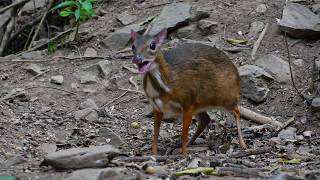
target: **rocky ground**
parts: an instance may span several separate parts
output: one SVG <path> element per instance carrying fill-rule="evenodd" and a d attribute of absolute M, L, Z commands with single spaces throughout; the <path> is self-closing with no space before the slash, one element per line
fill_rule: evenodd
<path fill-rule="evenodd" d="M 193 179 L 239 179 L 246 178 L 261 179 L 320 179 L 320 135 L 318 86 L 320 63 L 319 53 L 320 49 L 320 29 L 317 25 L 320 21 L 320 1 L 297 1 L 293 4 L 285 4 L 285 0 L 245 0 L 241 1 L 233 0 L 185 0 L 174 3 L 170 1 L 154 0 L 127 1 L 98 1 L 95 6 L 97 16 L 81 25 L 79 32 L 81 43 L 69 42 L 57 49 L 53 54 L 49 54 L 47 49 L 40 48 L 32 51 L 9 55 L 15 49 L 10 49 L 0 60 L 0 180 L 6 176 L 19 179 Z M 169 28 L 169 35 L 165 49 L 171 48 L 178 44 L 194 42 L 214 46 L 226 52 L 238 68 L 241 78 L 241 106 L 267 117 L 272 117 L 273 121 L 286 125 L 282 126 L 262 125 L 242 117 L 242 127 L 249 150 L 243 151 L 239 148 L 234 121 L 231 115 L 223 111 L 210 111 L 210 117 L 215 120 L 204 133 L 189 150 L 189 156 L 181 156 L 178 149 L 174 148 L 180 138 L 181 126 L 180 122 L 162 124 L 160 135 L 159 156 L 150 157 L 153 125 L 151 109 L 141 89 L 141 77 L 130 60 L 132 55 L 130 48 L 130 29 L 142 32 L 151 26 L 150 33 L 155 34 L 164 27 Z M 293 88 L 290 73 L 289 59 L 291 64 L 295 83 L 303 98 Z M 26 6 L 18 19 L 17 23 L 28 16 L 28 10 Z M 194 133 L 197 123 L 193 122 L 190 135 Z M 283 31 L 287 32 L 288 47 Z M 3 21 L 8 15 L 1 14 Z M 40 44 L 46 40 L 38 40 Z M 251 53 L 257 47 L 256 53 Z M 17 48 L 22 46 L 16 43 Z M 287 48 L 290 52 L 289 58 Z"/>

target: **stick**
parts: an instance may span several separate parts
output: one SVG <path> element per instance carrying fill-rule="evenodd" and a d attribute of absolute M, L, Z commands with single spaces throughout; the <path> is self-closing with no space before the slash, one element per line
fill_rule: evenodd
<path fill-rule="evenodd" d="M 240 158 L 249 156 L 253 155 L 257 155 L 266 153 L 270 153 L 272 149 L 271 147 L 262 147 L 264 148 L 253 149 L 249 149 L 236 152 L 231 154 L 230 156 L 233 158 Z"/>
<path fill-rule="evenodd" d="M 117 158 L 117 160 L 125 162 L 139 162 L 152 161 L 161 162 L 165 162 L 169 160 L 174 161 L 179 160 L 177 159 L 187 158 L 187 156 L 181 155 L 175 155 L 161 156 L 158 155 L 154 156 L 144 156 L 128 157 L 123 157 Z"/>
<path fill-rule="evenodd" d="M 135 69 L 125 65 L 121 66 L 125 69 L 126 69 L 131 72 L 135 74 L 138 74 L 139 73 L 138 70 Z"/>
<path fill-rule="evenodd" d="M 31 41 L 30 42 L 28 49 L 29 51 L 32 47 L 32 45 L 36 38 L 38 34 L 45 19 L 49 11 L 53 5 L 55 1 L 56 0 L 52 0 L 51 3 L 46 11 L 42 17 L 42 18 L 33 36 Z"/>
<path fill-rule="evenodd" d="M 69 93 L 69 94 L 78 95 L 76 93 L 66 90 L 54 87 L 49 86 L 37 85 L 38 86 L 29 87 L 25 89 L 25 90 L 37 88 L 48 88 L 57 90 Z"/>
<path fill-rule="evenodd" d="M 251 55 L 251 57 L 254 61 L 256 53 L 260 45 L 262 40 L 266 33 L 267 29 L 269 25 L 269 23 L 266 23 L 266 24 L 263 30 L 260 34 L 258 39 L 254 44 L 253 49 Z"/>
<path fill-rule="evenodd" d="M 0 47 L 0 56 L 3 56 L 4 50 L 6 46 L 11 33 L 14 27 L 15 18 L 16 18 L 14 14 L 12 18 L 11 16 L 11 19 L 8 24 L 6 28 L 6 30 L 3 36 Z M 12 15 L 14 12 L 14 10 L 12 10 Z"/>
<path fill-rule="evenodd" d="M 125 95 L 126 95 L 128 91 L 125 91 L 124 93 L 117 97 L 108 102 L 103 104 L 102 107 L 105 107 L 109 105 L 115 101 L 119 99 Z"/>
<path fill-rule="evenodd" d="M 25 29 L 30 26 L 33 26 L 41 20 L 41 17 L 39 17 L 37 18 L 31 22 L 25 24 L 18 30 L 12 35 L 9 41 L 11 41 L 17 37 L 15 36 L 17 36 Z"/>
<path fill-rule="evenodd" d="M 217 167 L 217 173 L 221 175 L 231 176 L 246 177 L 246 178 L 253 177 L 260 177 L 265 178 L 269 176 L 265 175 L 267 174 L 261 171 L 263 170 L 256 168 L 247 168 L 229 167 Z"/>
<path fill-rule="evenodd" d="M 15 55 L 18 56 L 19 56 L 24 53 L 36 50 L 42 47 L 47 45 L 50 41 L 53 41 L 59 38 L 65 34 L 66 34 L 72 31 L 74 29 L 69 29 L 61 33 L 49 40 L 49 41 L 42 44 L 34 47 L 26 51 L 23 51 Z"/>
<path fill-rule="evenodd" d="M 129 83 L 131 83 L 135 88 L 135 90 L 138 90 L 139 88 L 137 84 L 133 79 L 133 77 L 132 75 L 129 79 Z"/>
<path fill-rule="evenodd" d="M 276 130 L 277 130 L 281 129 L 283 125 L 282 123 L 277 121 L 273 118 L 271 117 L 267 117 L 252 111 L 246 108 L 241 106 L 239 109 L 240 109 L 240 112 L 241 116 L 245 118 L 253 121 L 260 124 L 268 124 L 272 125 L 272 127 Z"/>
<path fill-rule="evenodd" d="M 4 7 L 5 8 L 0 9 L 0 14 L 1 14 L 7 10 L 11 8 L 18 7 L 18 6 L 22 6 L 29 1 L 31 0 L 23 0 L 21 1 L 20 1 L 13 3 L 8 6 Z"/>
<path fill-rule="evenodd" d="M 33 80 L 42 75 L 50 71 L 51 70 L 47 70 L 45 71 L 40 73 L 36 75 L 29 79 L 32 80 Z"/>
<path fill-rule="evenodd" d="M 142 94 L 146 94 L 144 92 L 137 90 L 128 89 L 119 87 L 120 90 L 124 90 L 125 91 L 138 93 Z"/>

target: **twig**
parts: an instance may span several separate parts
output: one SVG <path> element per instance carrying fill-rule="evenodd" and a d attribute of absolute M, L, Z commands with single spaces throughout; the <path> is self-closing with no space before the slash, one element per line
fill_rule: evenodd
<path fill-rule="evenodd" d="M 253 155 L 257 155 L 261 154 L 270 153 L 272 149 L 271 147 L 265 147 L 261 148 L 253 149 L 242 150 L 231 154 L 230 156 L 233 158 L 240 158 L 249 156 Z"/>
<path fill-rule="evenodd" d="M 144 92 L 137 90 L 135 90 L 123 88 L 119 87 L 121 88 L 118 89 L 130 92 L 141 93 L 139 94 L 144 94 Z"/>
<path fill-rule="evenodd" d="M 260 34 L 258 39 L 254 44 L 253 49 L 251 55 L 251 57 L 254 61 L 256 53 L 260 45 L 262 40 L 266 33 L 267 29 L 269 25 L 269 23 L 266 23 L 266 24 L 263 30 Z"/>
<path fill-rule="evenodd" d="M 121 66 L 125 69 L 126 69 L 131 72 L 137 74 L 139 73 L 138 70 L 135 69 L 125 65 Z"/>
<path fill-rule="evenodd" d="M 23 50 L 26 50 L 28 45 L 28 41 L 29 42 L 34 31 L 34 27 L 32 27 L 29 33 L 26 41 L 24 46 Z"/>
<path fill-rule="evenodd" d="M 161 156 L 158 155 L 154 156 L 144 156 L 128 157 L 121 157 L 117 158 L 117 160 L 125 162 L 139 162 L 152 161 L 161 162 L 165 162 L 169 160 L 174 161 L 179 160 L 177 159 L 187 158 L 187 156 L 183 155 L 175 155 Z"/>
<path fill-rule="evenodd" d="M 284 33 L 284 38 L 287 52 L 288 60 L 289 64 L 290 74 L 291 79 L 293 88 L 294 88 L 297 93 L 303 100 L 307 102 L 308 105 L 312 105 L 311 104 L 308 99 L 303 96 L 302 94 L 297 88 L 295 84 L 295 82 L 293 76 L 291 63 L 291 59 L 290 54 L 289 47 L 287 39 L 286 30 Z"/>
<path fill-rule="evenodd" d="M 266 173 L 262 172 L 262 170 L 258 168 L 247 168 L 229 167 L 217 167 L 217 173 L 221 175 L 232 176 L 245 177 L 249 178 L 250 177 L 260 177 L 264 178 L 268 177 Z"/>
<path fill-rule="evenodd" d="M 6 30 L 3 36 L 0 47 L 0 56 L 3 56 L 4 51 L 8 42 L 8 40 L 12 31 L 14 27 L 14 24 L 16 16 L 13 14 L 15 14 L 15 10 L 11 10 L 12 12 L 11 11 L 12 16 L 11 19 L 8 24 L 6 28 Z"/>
<path fill-rule="evenodd" d="M 54 87 L 41 85 L 38 85 L 36 86 L 25 88 L 25 90 L 37 88 L 46 88 L 53 89 L 61 91 L 66 92 L 70 94 L 77 95 L 76 93 L 66 90 Z"/>
<path fill-rule="evenodd" d="M 232 4 L 225 2 L 222 0 L 218 0 L 218 2 L 222 3 L 230 7 L 232 6 Z"/>
<path fill-rule="evenodd" d="M 129 83 L 131 83 L 135 88 L 135 90 L 138 90 L 139 88 L 137 84 L 133 79 L 133 77 L 132 75 L 129 79 Z"/>
<path fill-rule="evenodd" d="M 18 56 L 24 53 L 36 50 L 42 47 L 47 45 L 50 41 L 53 41 L 68 33 L 72 31 L 74 29 L 69 29 L 61 33 L 49 40 L 49 41 L 42 44 L 34 47 L 28 50 L 20 52 L 21 53 L 16 54 L 16 56 Z"/>
<path fill-rule="evenodd" d="M 121 162 L 118 160 L 112 160 L 110 163 L 114 164 L 118 166 L 121 166 L 134 168 L 138 170 L 142 170 L 142 166 L 136 165 L 138 164 L 130 163 Z"/>
<path fill-rule="evenodd" d="M 36 75 L 29 79 L 32 80 L 33 80 L 42 75 L 50 71 L 51 70 L 47 70 L 45 71 L 40 73 Z"/>
<path fill-rule="evenodd" d="M 44 22 L 47 15 L 49 11 L 55 2 L 55 0 L 52 0 L 51 3 L 46 11 L 42 17 L 42 18 L 33 36 L 31 41 L 30 42 L 28 49 L 29 51 L 32 47 L 32 45 L 38 35 L 39 32 L 43 23 Z"/>
<path fill-rule="evenodd" d="M 29 1 L 31 0 L 21 0 L 23 1 L 18 1 L 9 5 L 10 6 L 3 7 L 5 8 L 0 9 L 0 14 L 1 14 L 11 8 L 13 8 L 17 7 L 22 6 Z"/>
<path fill-rule="evenodd" d="M 89 60 L 94 60 L 99 59 L 108 60 L 113 58 L 110 56 L 104 56 L 106 57 L 99 56 L 83 57 L 74 57 L 58 56 L 54 56 L 54 57 L 44 60 L 0 60 L 0 62 L 46 62 L 53 61 L 53 60 L 61 58 L 61 59 L 74 60 L 79 60 L 77 59 L 84 60 L 82 59 Z"/>
<path fill-rule="evenodd" d="M 126 95 L 128 91 L 125 91 L 124 93 L 117 97 L 108 102 L 103 104 L 102 107 L 105 107 L 109 105 L 115 101 Z"/>

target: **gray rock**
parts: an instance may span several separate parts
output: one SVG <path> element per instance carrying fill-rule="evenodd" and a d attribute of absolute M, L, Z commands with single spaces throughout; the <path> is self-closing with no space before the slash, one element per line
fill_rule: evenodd
<path fill-rule="evenodd" d="M 320 21 L 320 17 L 315 14 L 306 7 L 297 3 L 287 3 L 285 7 L 284 8 L 282 18 L 279 23 L 280 29 L 281 30 L 286 32 L 290 35 L 296 38 L 316 39 L 320 38 L 320 27 L 319 23 Z"/>
<path fill-rule="evenodd" d="M 84 73 L 80 75 L 80 83 L 83 84 L 88 84 L 97 83 L 97 80 L 96 76 L 88 73 Z"/>
<path fill-rule="evenodd" d="M 296 133 L 297 129 L 292 127 L 288 127 L 288 128 L 281 130 L 278 135 L 278 138 L 283 141 L 288 142 L 292 142 L 296 141 Z"/>
<path fill-rule="evenodd" d="M 88 122 L 92 122 L 98 119 L 98 113 L 94 110 L 90 108 L 85 108 L 87 109 L 83 109 L 81 110 L 75 111 L 73 115 L 75 119 L 79 121 L 79 120 L 83 120 Z"/>
<path fill-rule="evenodd" d="M 58 75 L 56 76 L 52 76 L 50 80 L 50 82 L 56 84 L 60 85 L 63 84 L 64 78 L 62 75 Z"/>
<path fill-rule="evenodd" d="M 203 8 L 197 8 L 195 12 L 193 13 L 192 14 L 190 20 L 191 21 L 195 22 L 200 20 L 206 18 L 210 17 L 210 14 L 208 10 Z"/>
<path fill-rule="evenodd" d="M 265 4 L 261 4 L 257 6 L 256 11 L 258 13 L 265 13 L 267 10 L 267 6 Z"/>
<path fill-rule="evenodd" d="M 140 32 L 144 30 L 146 28 L 143 26 L 138 25 L 140 24 L 133 24 L 128 26 L 127 26 L 112 33 L 106 38 L 101 42 L 103 46 L 107 47 L 105 48 L 116 49 L 120 49 L 125 47 L 129 42 L 131 38 L 131 29 L 137 32 Z"/>
<path fill-rule="evenodd" d="M 99 109 L 94 100 L 89 98 L 88 99 L 80 104 L 80 109 L 84 109 L 89 108 L 94 110 L 98 110 Z"/>
<path fill-rule="evenodd" d="M 260 79 L 256 79 L 252 77 L 248 76 L 242 76 L 240 77 L 241 81 L 241 84 L 240 82 L 241 88 L 241 94 L 250 100 L 256 103 L 260 103 L 264 101 L 267 97 L 270 90 L 269 89 L 265 83 Z"/>
<path fill-rule="evenodd" d="M 72 169 L 89 168 L 93 168 L 104 167 L 108 164 L 112 157 L 119 153 L 118 149 L 110 145 L 105 145 L 103 146 L 96 146 L 84 148 L 73 148 L 65 150 L 61 150 L 47 155 L 44 160 L 44 163 L 50 165 L 54 168 L 59 169 Z"/>
<path fill-rule="evenodd" d="M 275 79 L 270 74 L 263 69 L 257 66 L 253 65 L 242 65 L 244 66 L 240 66 L 238 69 L 240 77 L 247 76 L 254 78 L 260 78 L 266 80 L 268 82 L 272 81 Z"/>
<path fill-rule="evenodd" d="M 206 20 L 200 20 L 197 25 L 199 26 L 197 27 L 201 30 L 204 35 L 213 34 L 217 32 L 216 28 L 218 27 L 218 22 Z"/>
<path fill-rule="evenodd" d="M 126 169 L 120 168 L 104 168 L 102 169 L 85 169 L 77 170 L 68 175 L 64 180 L 93 180 L 112 179 L 125 179 L 124 175 L 123 174 L 125 170 Z"/>
<path fill-rule="evenodd" d="M 124 144 L 124 141 L 120 138 L 121 137 L 109 128 L 108 128 L 102 127 L 104 128 L 100 128 L 98 133 L 99 137 L 104 139 L 104 143 L 106 138 L 107 140 L 109 137 L 110 141 L 109 144 L 114 145 L 112 146 L 118 147 Z"/>
<path fill-rule="evenodd" d="M 191 10 L 191 5 L 187 3 L 171 3 L 173 4 L 166 5 L 161 12 L 153 24 L 149 32 L 150 35 L 155 35 L 159 33 L 163 28 L 166 28 L 170 30 L 178 28 L 180 25 L 187 24 L 191 16 L 190 12 Z"/>
<path fill-rule="evenodd" d="M 312 99 L 311 107 L 314 112 L 320 112 L 320 97 L 317 97 Z"/>
<path fill-rule="evenodd" d="M 303 59 L 295 59 L 293 62 L 294 65 L 298 67 L 302 67 L 304 64 L 304 63 Z"/>
<path fill-rule="evenodd" d="M 44 68 L 39 66 L 40 65 L 34 64 L 30 64 L 24 68 L 25 70 L 35 76 L 36 75 L 37 75 L 43 72 L 44 70 Z"/>
<path fill-rule="evenodd" d="M 274 55 L 270 54 L 271 55 L 266 55 L 258 59 L 255 63 L 256 65 L 261 67 L 265 70 L 273 74 L 277 81 L 283 83 L 291 82 L 290 81 L 290 73 L 289 64 L 285 61 L 278 57 Z"/>
<path fill-rule="evenodd" d="M 297 177 L 296 176 L 283 172 L 279 173 L 281 174 L 276 175 L 271 179 L 274 180 L 300 180 L 303 178 Z"/>
<path fill-rule="evenodd" d="M 21 55 L 21 59 L 32 59 L 30 60 L 34 59 L 36 60 L 38 59 L 42 59 L 45 54 L 44 51 L 32 51 L 30 52 L 26 52 L 22 54 Z"/>
<path fill-rule="evenodd" d="M 312 7 L 312 11 L 317 14 L 320 14 L 320 3 L 318 4 L 314 4 Z"/>
<path fill-rule="evenodd" d="M 196 26 L 194 25 L 188 25 L 190 26 L 183 27 L 179 29 L 178 28 L 177 35 L 175 35 L 179 38 L 185 38 L 190 36 L 195 32 Z"/>
<path fill-rule="evenodd" d="M 20 88 L 16 88 L 12 90 L 10 91 L 12 92 L 10 92 L 2 98 L 0 98 L 0 102 L 3 101 L 12 101 L 16 100 L 21 101 L 27 101 L 31 98 L 30 97 L 27 91 L 25 91 L 25 89 Z"/>
<path fill-rule="evenodd" d="M 248 35 L 250 37 L 254 37 L 258 35 L 258 33 L 262 31 L 265 25 L 263 22 L 259 21 L 254 21 L 256 22 L 251 23 L 250 28 Z"/>
<path fill-rule="evenodd" d="M 132 15 L 127 11 L 123 12 L 122 13 L 117 15 L 116 17 L 118 21 L 119 21 L 124 25 L 128 25 L 136 21 L 137 21 L 137 17 L 136 15 Z"/>
<path fill-rule="evenodd" d="M 87 57 L 94 57 L 98 55 L 97 51 L 93 48 L 90 48 L 90 47 L 86 49 L 84 53 L 84 56 Z"/>

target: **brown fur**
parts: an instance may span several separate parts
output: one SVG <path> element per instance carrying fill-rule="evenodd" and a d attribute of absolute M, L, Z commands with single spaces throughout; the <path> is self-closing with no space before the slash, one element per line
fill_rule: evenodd
<path fill-rule="evenodd" d="M 188 138 L 188 130 L 191 123 L 192 115 L 198 111 L 210 107 L 222 107 L 234 113 L 237 123 L 240 144 L 244 149 L 246 146 L 241 135 L 240 122 L 240 116 L 237 105 L 238 105 L 240 94 L 240 80 L 237 69 L 224 53 L 212 47 L 196 44 L 183 45 L 179 48 L 171 50 L 165 54 L 158 52 L 155 61 L 158 64 L 161 77 L 165 83 L 170 89 L 170 93 L 164 91 L 157 81 L 150 72 L 146 73 L 144 80 L 144 86 L 146 89 L 146 79 L 150 79 L 153 86 L 160 94 L 159 98 L 161 99 L 164 104 L 170 101 L 173 101 L 179 103 L 183 109 L 173 109 L 178 113 L 183 114 L 182 143 L 182 153 L 186 153 L 187 142 Z M 154 154 L 157 154 L 157 145 L 161 121 L 163 117 L 163 113 L 155 110 L 155 129 L 152 148 Z M 200 124 L 196 133 L 192 139 L 191 143 L 199 136 L 208 124 L 208 117 L 205 112 L 198 113 L 200 118 Z M 171 57 L 171 59 L 166 59 L 164 56 Z M 182 53 L 183 55 L 176 57 L 174 57 Z M 192 52 L 192 50 L 196 50 L 196 52 Z"/>

